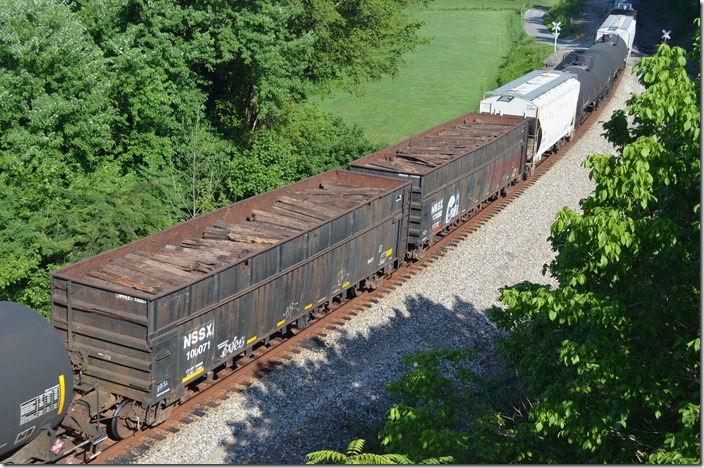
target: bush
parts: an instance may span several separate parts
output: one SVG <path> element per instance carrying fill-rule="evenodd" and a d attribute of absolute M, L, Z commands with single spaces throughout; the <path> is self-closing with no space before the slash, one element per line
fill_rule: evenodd
<path fill-rule="evenodd" d="M 544 23 L 550 31 L 553 22 L 559 22 L 561 27 L 561 35 L 566 36 L 571 35 L 573 31 L 572 17 L 580 10 L 583 4 L 583 0 L 559 0 L 553 7 L 548 10 L 544 17 Z"/>
<path fill-rule="evenodd" d="M 504 62 L 499 68 L 499 73 L 497 79 L 497 85 L 501 86 L 536 69 L 543 69 L 543 60 L 552 53 L 552 48 L 550 45 L 538 43 L 533 37 L 527 35 L 524 29 L 520 13 L 513 17 L 508 27 L 508 33 L 515 45 L 511 49 Z"/>

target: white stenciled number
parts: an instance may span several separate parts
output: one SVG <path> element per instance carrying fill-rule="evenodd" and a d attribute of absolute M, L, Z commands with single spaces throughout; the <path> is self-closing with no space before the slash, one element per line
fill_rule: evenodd
<path fill-rule="evenodd" d="M 186 354 L 188 359 L 192 359 L 200 355 L 206 351 L 209 350 L 210 346 L 210 342 L 206 342 L 202 344 L 195 348 L 190 349 Z"/>

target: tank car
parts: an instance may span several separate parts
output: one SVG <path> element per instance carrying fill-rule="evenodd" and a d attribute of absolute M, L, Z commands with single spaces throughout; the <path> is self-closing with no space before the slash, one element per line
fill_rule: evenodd
<path fill-rule="evenodd" d="M 66 414 L 73 392 L 72 368 L 65 347 L 48 322 L 36 312 L 20 304 L 0 301 L 0 373 L 3 377 L 0 405 L 0 460 L 23 463 L 31 459 L 39 461 L 52 461 L 62 452 L 64 441 L 55 437 L 55 431 Z"/>
<path fill-rule="evenodd" d="M 580 83 L 579 98 L 575 110 L 578 127 L 586 118 L 608 95 L 614 82 L 625 66 L 628 55 L 628 49 L 622 37 L 615 35 L 605 35 L 600 37 L 599 41 L 578 55 L 573 63 L 563 68 L 563 71 L 576 75 Z"/>

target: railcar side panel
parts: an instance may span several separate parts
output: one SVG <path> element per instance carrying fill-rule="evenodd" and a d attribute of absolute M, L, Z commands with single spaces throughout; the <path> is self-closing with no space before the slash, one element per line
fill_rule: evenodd
<path fill-rule="evenodd" d="M 380 272 L 387 272 L 405 252 L 411 188 L 407 181 L 334 170 L 243 201 L 52 273 L 52 322 L 69 349 L 78 351 L 86 361 L 82 376 L 107 391 L 148 405 L 183 396 L 185 386 L 220 364 L 241 353 L 285 327 L 303 318 L 336 296 Z"/>
<path fill-rule="evenodd" d="M 409 229 L 409 243 L 413 246 L 420 246 L 433 242 L 435 235 L 462 216 L 475 209 L 484 201 L 521 176 L 525 167 L 528 130 L 528 120 L 518 117 L 471 113 L 410 138 L 398 144 L 350 163 L 350 170 L 354 172 L 383 175 L 411 181 L 413 188 Z"/>

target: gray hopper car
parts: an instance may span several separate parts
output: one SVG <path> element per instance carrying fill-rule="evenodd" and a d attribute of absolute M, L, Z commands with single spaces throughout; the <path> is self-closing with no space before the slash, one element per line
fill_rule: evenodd
<path fill-rule="evenodd" d="M 526 168 L 526 156 L 529 120 L 518 117 L 470 113 L 421 133 L 392 146 L 352 162 L 349 169 L 354 172 L 382 175 L 411 181 L 413 188 L 409 232 L 410 254 L 414 257 L 420 257 L 427 246 L 432 244 L 436 235 L 481 208 L 482 203 L 496 196 L 522 177 Z"/>
<path fill-rule="evenodd" d="M 252 346 L 293 324 L 304 327 L 311 313 L 325 307 L 332 299 L 363 287 L 373 287 L 405 256 L 411 188 L 408 181 L 335 170 L 242 201 L 51 273 L 52 324 L 65 344 L 82 379 L 98 387 L 104 396 L 100 408 L 111 407 L 110 436 L 118 439 L 132 434 L 135 420 L 151 425 L 161 423 L 186 393 L 186 386 L 203 378 L 218 365 L 231 364 L 234 356 L 251 352 Z"/>

